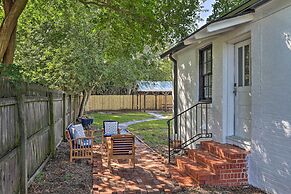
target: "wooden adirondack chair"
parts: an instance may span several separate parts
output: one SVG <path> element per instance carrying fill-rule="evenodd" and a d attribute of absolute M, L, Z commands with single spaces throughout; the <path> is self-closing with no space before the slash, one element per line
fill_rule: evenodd
<path fill-rule="evenodd" d="M 132 167 L 135 168 L 135 136 L 133 135 L 129 135 L 125 134 L 127 135 L 112 135 L 108 142 L 107 143 L 108 148 L 107 152 L 108 158 L 108 166 L 110 170 L 111 168 L 111 160 L 114 159 L 129 159 L 130 163 L 134 166 Z"/>
<path fill-rule="evenodd" d="M 90 159 L 92 163 L 93 161 L 93 151 L 94 137 L 93 135 L 94 131 L 92 130 L 84 130 L 86 137 L 78 138 L 73 139 L 69 128 L 75 126 L 72 124 L 70 124 L 66 130 L 66 137 L 70 145 L 70 161 L 71 163 L 73 159 Z"/>

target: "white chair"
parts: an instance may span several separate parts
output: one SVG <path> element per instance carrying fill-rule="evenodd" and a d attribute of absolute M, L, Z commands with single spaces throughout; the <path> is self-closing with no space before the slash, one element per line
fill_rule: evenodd
<path fill-rule="evenodd" d="M 120 134 L 121 129 L 117 126 L 120 124 L 116 121 L 108 120 L 107 121 L 103 121 L 102 138 L 102 146 L 103 148 L 106 144 L 105 145 L 106 139 L 106 138 L 110 138 L 113 134 L 114 135 Z"/>

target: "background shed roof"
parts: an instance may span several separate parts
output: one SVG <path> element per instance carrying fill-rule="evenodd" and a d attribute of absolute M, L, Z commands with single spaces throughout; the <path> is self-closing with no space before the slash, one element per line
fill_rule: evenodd
<path fill-rule="evenodd" d="M 173 87 L 172 82 L 173 81 L 138 81 L 137 84 L 137 91 L 140 92 L 172 92 Z"/>

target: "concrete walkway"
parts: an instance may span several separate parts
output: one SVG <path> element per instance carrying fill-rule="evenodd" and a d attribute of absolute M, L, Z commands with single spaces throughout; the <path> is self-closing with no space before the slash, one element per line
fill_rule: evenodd
<path fill-rule="evenodd" d="M 125 134 L 129 132 L 125 129 L 127 129 L 129 125 L 138 124 L 136 123 L 141 123 L 149 121 L 162 120 L 168 118 L 164 116 L 155 112 L 146 112 L 149 114 L 155 117 L 153 118 L 152 118 L 141 120 L 131 121 L 123 123 L 120 123 L 119 126 L 122 130 L 121 129 L 121 134 Z"/>

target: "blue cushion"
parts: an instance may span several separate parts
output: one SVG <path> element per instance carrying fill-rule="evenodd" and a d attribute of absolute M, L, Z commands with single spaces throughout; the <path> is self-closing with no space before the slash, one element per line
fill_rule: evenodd
<path fill-rule="evenodd" d="M 86 137 L 85 132 L 84 134 L 84 129 L 82 125 L 83 124 L 76 124 L 78 125 L 74 125 L 73 128 L 74 129 L 73 132 L 74 130 L 73 135 L 73 139 Z"/>
<path fill-rule="evenodd" d="M 81 118 L 82 125 L 85 126 L 91 125 L 93 123 L 93 119 L 87 118 Z"/>
<path fill-rule="evenodd" d="M 92 140 L 90 139 L 84 139 L 83 144 L 85 146 L 91 146 L 92 144 Z"/>
<path fill-rule="evenodd" d="M 70 137 L 72 140 L 74 136 L 73 131 L 73 126 L 74 126 L 72 122 L 68 127 L 69 135 L 70 133 Z"/>
<path fill-rule="evenodd" d="M 74 148 L 76 148 L 76 147 L 77 146 L 78 149 L 79 147 L 80 149 L 82 144 L 83 144 L 83 145 L 83 147 L 90 148 L 92 144 L 92 140 L 90 139 L 84 139 L 83 143 L 82 143 L 80 139 L 79 141 L 78 139 L 77 145 L 76 145 L 75 146 L 75 141 L 77 140 L 72 140 L 73 149 Z"/>

